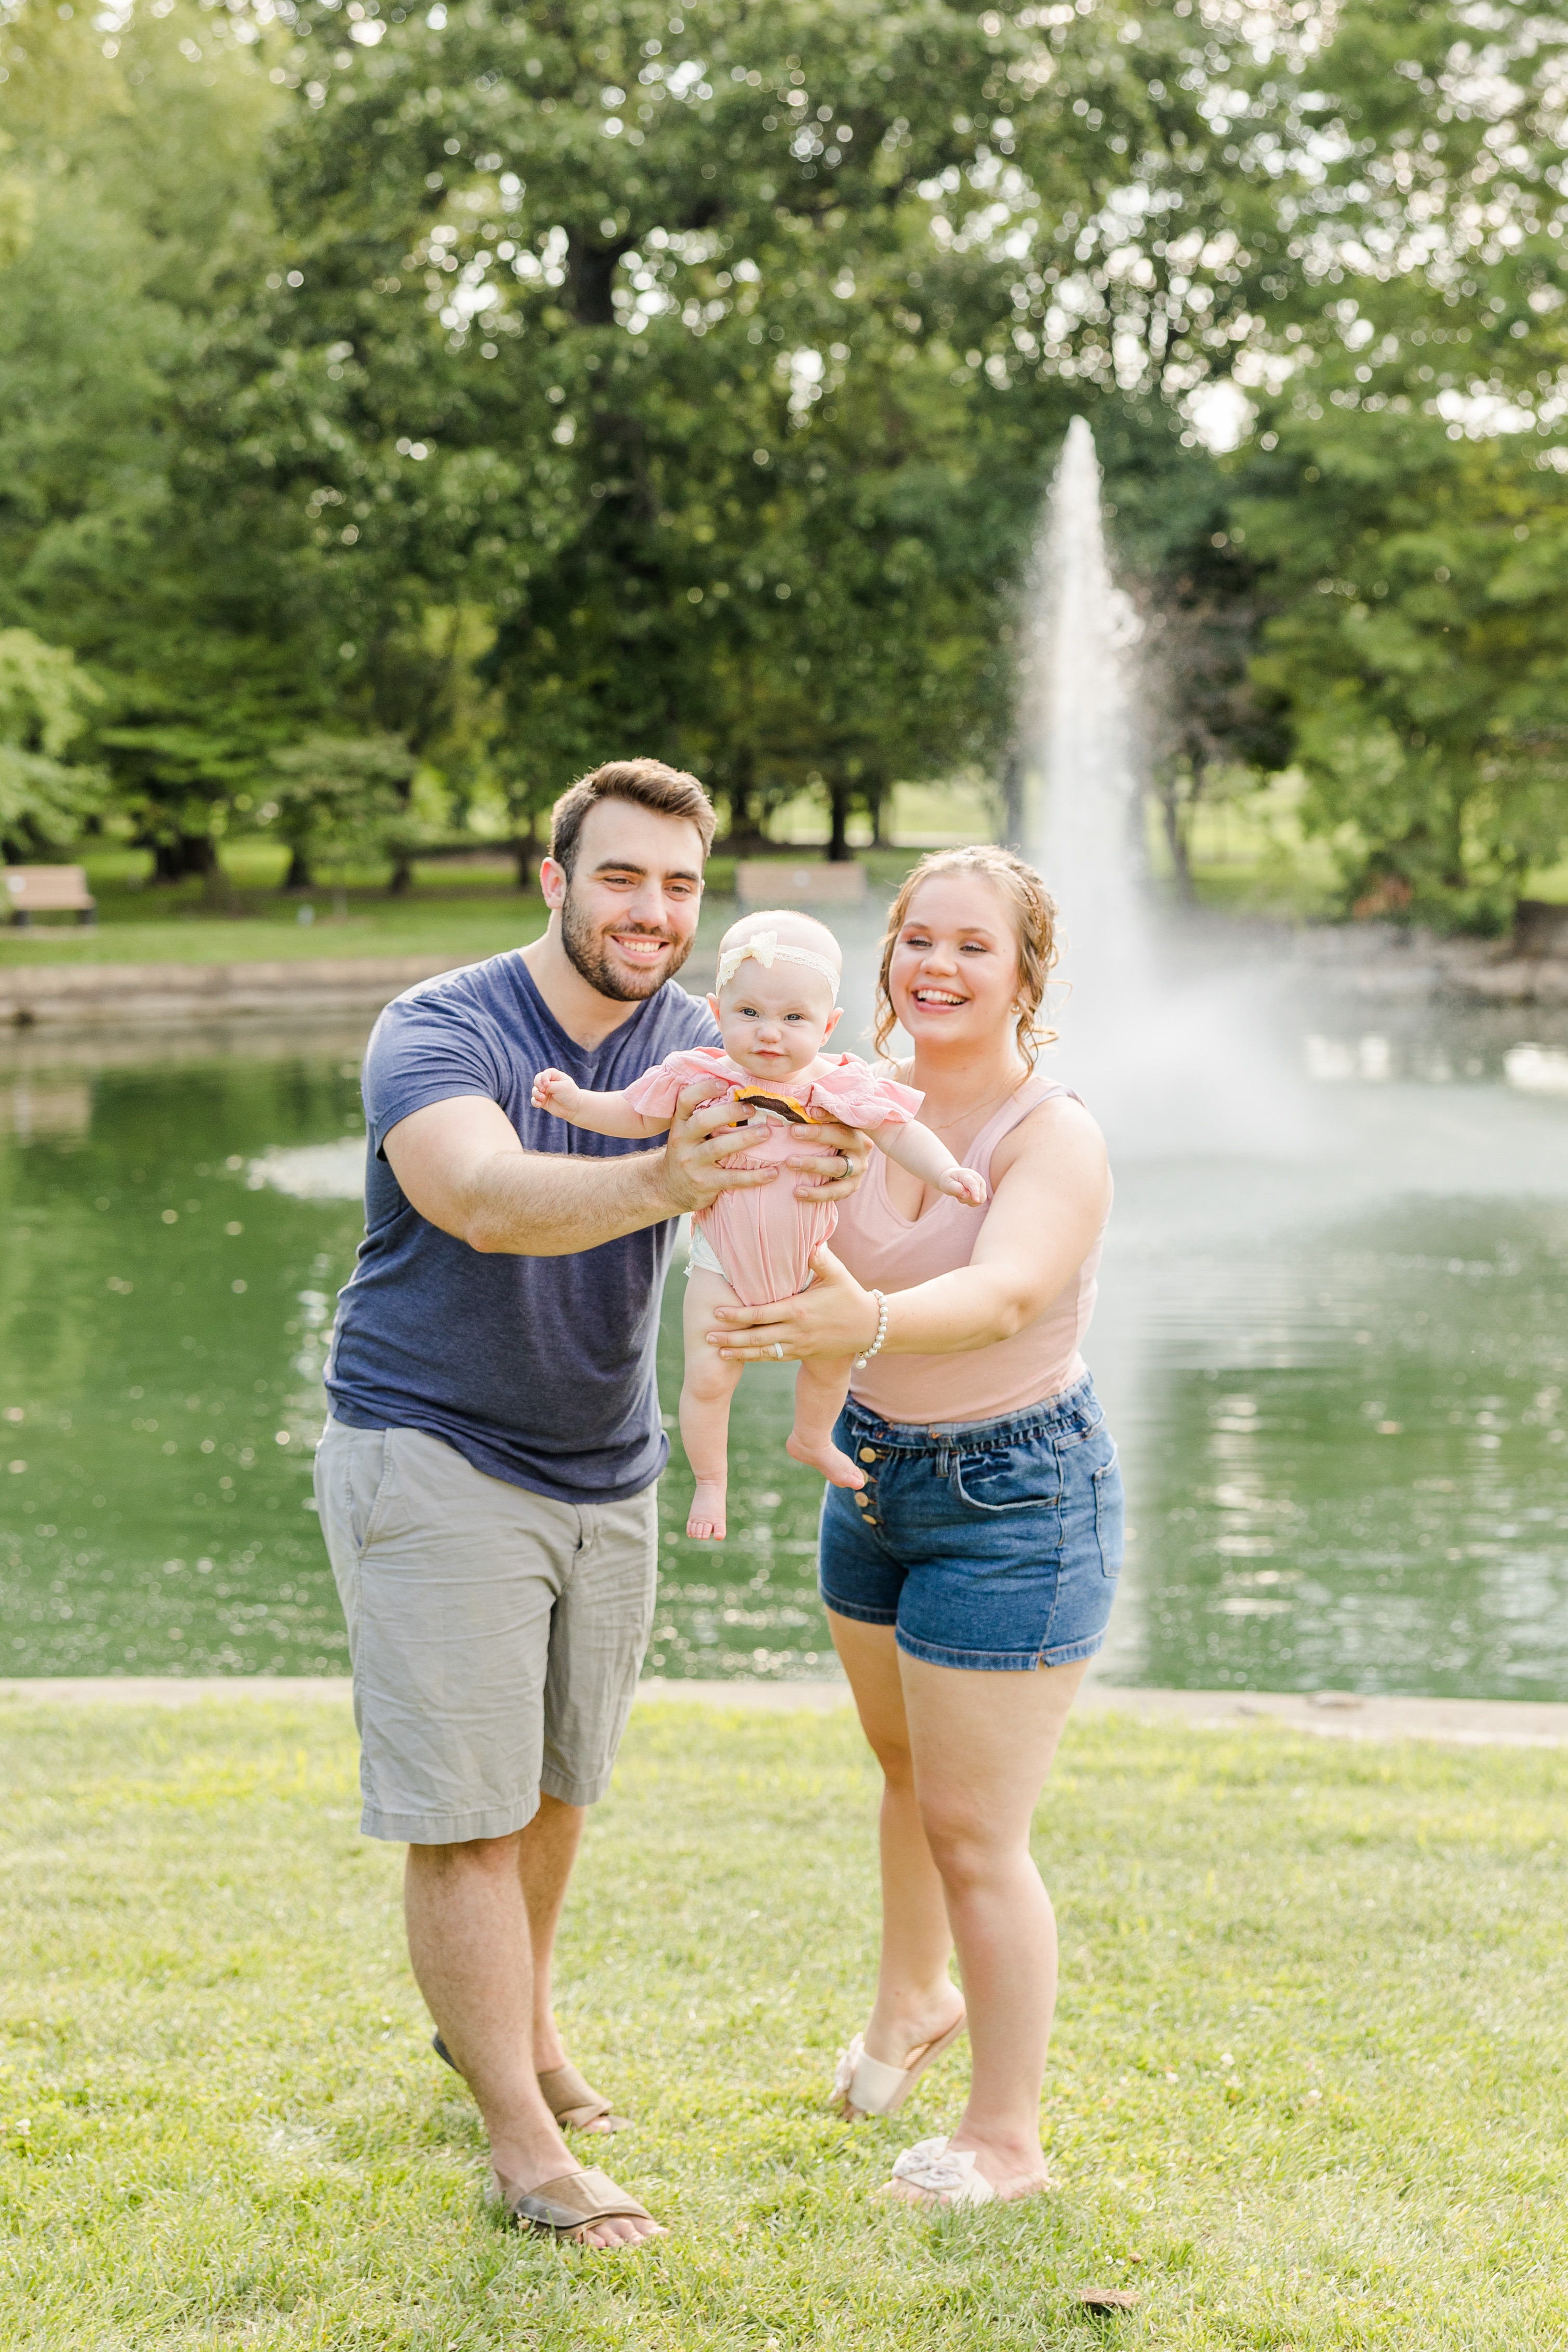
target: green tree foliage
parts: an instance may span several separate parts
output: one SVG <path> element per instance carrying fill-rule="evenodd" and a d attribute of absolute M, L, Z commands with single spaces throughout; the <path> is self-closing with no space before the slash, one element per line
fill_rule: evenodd
<path fill-rule="evenodd" d="M 395 735 L 357 740 L 316 732 L 299 743 L 272 751 L 270 792 L 263 814 L 291 850 L 285 887 L 310 887 L 314 861 L 333 856 L 341 859 L 395 852 L 410 826 L 408 792 L 418 762 Z"/>
<path fill-rule="evenodd" d="M 1285 244 L 1264 257 L 1262 324 L 1237 363 L 1258 406 L 1257 435 L 1233 461 L 1213 541 L 1234 598 L 1253 598 L 1254 688 L 1277 717 L 1309 781 L 1305 821 L 1338 845 L 1350 904 L 1444 922 L 1501 923 L 1531 866 L 1552 864 L 1568 845 L 1568 774 L 1562 724 L 1568 601 L 1564 533 L 1565 221 L 1561 168 L 1568 26 L 1560 15 L 1504 9 L 1482 24 L 1462 6 L 1359 0 L 1300 60 L 1283 117 L 1278 90 L 1258 76 L 1237 91 L 1230 131 L 1249 177 L 1274 180 Z"/>
<path fill-rule="evenodd" d="M 101 693 L 65 648 L 48 646 L 26 629 L 0 629 L 0 850 L 13 861 L 73 843 L 103 803 L 106 780 L 99 768 L 67 758 L 82 736 Z"/>
<path fill-rule="evenodd" d="M 5 165 L 25 199 L 8 267 L 0 269 L 0 616 L 73 648 L 105 688 L 99 742 L 125 808 L 167 872 L 208 866 L 234 793 L 267 753 L 331 705 L 321 654 L 337 641 L 300 554 L 299 520 L 273 496 L 264 464 L 232 448 L 221 428 L 229 379 L 213 359 L 216 326 L 250 269 L 247 257 L 268 226 L 262 154 L 279 96 L 220 14 L 187 5 L 139 16 L 108 44 L 86 10 L 70 19 L 32 0 L 8 24 Z"/>
<path fill-rule="evenodd" d="M 1538 466 L 1531 443 L 1452 441 L 1436 419 L 1351 414 L 1292 433 L 1250 464 L 1235 510 L 1248 555 L 1269 564 L 1279 608 L 1254 676 L 1288 718 L 1310 788 L 1303 813 L 1309 825 L 1339 842 L 1352 898 L 1378 910 L 1494 926 L 1504 919 L 1531 866 L 1552 864 L 1568 847 L 1568 635 L 1564 630 L 1568 490 L 1557 470 Z"/>
<path fill-rule="evenodd" d="M 274 0 L 267 10 L 181 0 L 120 30 L 21 0 L 0 118 L 0 620 L 75 650 L 107 690 L 98 736 L 131 817 L 168 869 L 211 859 L 211 842 L 323 741 L 406 746 L 427 804 L 525 835 L 569 775 L 612 751 L 661 751 L 722 790 L 739 838 L 803 784 L 822 790 L 840 847 L 852 805 L 877 807 L 893 777 L 1006 764 L 1014 700 L 1014 604 L 1044 486 L 1069 415 L 1091 418 L 1163 705 L 1150 744 L 1178 856 L 1193 804 L 1223 776 L 1297 752 L 1311 781 L 1308 815 L 1342 844 L 1350 888 L 1481 918 L 1559 838 L 1553 574 L 1563 410 L 1563 25 L 1548 12 L 1476 18 L 1468 0 L 1365 0 L 1249 14 L 1215 0 L 974 8 L 953 0 L 706 0 L 673 15 L 668 0 L 443 0 L 411 14 L 383 0 Z M 1196 406 L 1217 382 L 1246 394 L 1253 429 L 1222 465 L 1198 446 Z M 382 839 L 388 776 L 339 767 L 332 820 Z M 1418 589 L 1415 544 L 1424 500 L 1453 541 Z"/>
<path fill-rule="evenodd" d="M 962 7 L 804 0 L 762 13 L 722 0 L 683 20 L 648 4 L 496 9 L 468 0 L 424 21 L 342 20 L 327 7 L 301 9 L 293 58 L 310 105 L 285 137 L 276 188 L 286 236 L 254 336 L 277 360 L 251 379 L 247 412 L 331 564 L 354 573 L 394 626 L 376 584 L 408 570 L 487 604 L 498 629 L 491 658 L 540 799 L 614 741 L 694 762 L 729 793 L 742 831 L 774 797 L 820 777 L 841 814 L 851 792 L 874 798 L 892 774 L 997 755 L 1010 726 L 1009 604 L 1051 450 L 1072 406 L 1198 373 L 1188 327 L 1231 315 L 1225 178 L 1194 168 L 1206 131 L 1170 26 L 1146 32 L 1130 8 L 978 17 Z M 1175 210 L 1197 241 L 1178 297 L 1157 226 Z M 1134 154 L 1146 202 L 1138 215 L 1118 206 Z M 1168 416 L 1145 407 L 1145 436 L 1173 438 Z M 1201 257 L 1217 238 L 1221 274 L 1208 286 Z"/>

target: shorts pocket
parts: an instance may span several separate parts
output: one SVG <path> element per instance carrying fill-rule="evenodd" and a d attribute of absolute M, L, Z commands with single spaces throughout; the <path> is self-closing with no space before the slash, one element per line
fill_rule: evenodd
<path fill-rule="evenodd" d="M 1095 1534 L 1103 1575 L 1109 1579 L 1118 1577 L 1123 1561 L 1125 1538 L 1125 1499 L 1117 1451 L 1113 1444 L 1110 1460 L 1093 1474 Z"/>
<path fill-rule="evenodd" d="M 976 1510 L 991 1513 L 1029 1509 L 1056 1505 L 1061 1497 L 1061 1475 L 1054 1445 L 1049 1441 L 1037 1439 L 1013 1445 L 967 1454 L 953 1454 L 950 1485 L 957 1499 Z"/>
<path fill-rule="evenodd" d="M 353 1554 L 362 1559 L 385 1517 L 387 1503 L 395 1485 L 392 1432 L 386 1431 L 354 1432 L 338 1466 L 342 1483 L 340 1493 L 341 1521 Z"/>

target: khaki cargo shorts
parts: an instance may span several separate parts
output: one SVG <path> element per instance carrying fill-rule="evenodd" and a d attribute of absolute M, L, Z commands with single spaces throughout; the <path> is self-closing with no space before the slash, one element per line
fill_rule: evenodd
<path fill-rule="evenodd" d="M 574 1806 L 593 1803 L 605 1793 L 652 1626 L 657 1579 L 657 1490 L 616 1504 L 571 1506 L 489 1476 L 440 1440 L 404 1427 L 363 1432 L 329 1418 L 315 1461 L 315 1486 L 324 1537 L 347 1622 L 361 1750 L 362 1829 L 374 1838 L 443 1844 L 513 1833 L 534 1816 L 542 1790 Z"/>

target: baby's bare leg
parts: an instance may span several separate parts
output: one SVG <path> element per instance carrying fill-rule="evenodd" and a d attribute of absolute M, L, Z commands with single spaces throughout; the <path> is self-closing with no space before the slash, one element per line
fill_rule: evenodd
<path fill-rule="evenodd" d="M 685 1531 L 693 1539 L 719 1539 L 726 1534 L 727 1442 L 731 1401 L 743 1368 L 740 1363 L 726 1363 L 706 1339 L 717 1308 L 742 1304 L 727 1282 L 707 1270 L 696 1269 L 687 1276 L 683 1323 L 685 1370 L 679 1405 L 679 1423 L 683 1444 L 697 1483 Z"/>
<path fill-rule="evenodd" d="M 796 1382 L 794 1428 L 785 1446 L 792 1457 L 818 1470 L 832 1485 L 857 1490 L 866 1484 L 865 1474 L 833 1442 L 833 1430 L 848 1392 L 851 1360 L 809 1359 L 801 1360 Z"/>

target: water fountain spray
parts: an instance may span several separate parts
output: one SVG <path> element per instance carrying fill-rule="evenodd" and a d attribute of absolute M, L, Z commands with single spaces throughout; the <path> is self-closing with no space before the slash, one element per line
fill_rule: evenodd
<path fill-rule="evenodd" d="M 1052 1066 L 1088 1099 L 1118 1153 L 1274 1154 L 1302 1140 L 1300 1091 L 1258 1019 L 1258 970 L 1250 957 L 1194 960 L 1192 938 L 1153 903 L 1146 870 L 1133 709 L 1145 688 L 1135 661 L 1141 625 L 1130 598 L 1115 585 L 1104 530 L 1102 478 L 1089 425 L 1080 416 L 1070 424 L 1047 504 L 1029 581 L 1020 718 L 1024 853 L 1039 867 L 1059 908 L 1061 952 L 1055 1015 L 1063 1034 Z"/>
<path fill-rule="evenodd" d="M 1130 600 L 1112 581 L 1103 527 L 1101 475 L 1089 423 L 1079 416 L 1071 423 L 1051 488 L 1031 577 L 1024 721 L 1024 835 L 1026 854 L 1042 866 L 1069 915 L 1077 948 L 1110 948 L 1112 963 L 1137 952 L 1145 929 L 1135 833 L 1138 797 L 1132 761 L 1125 655 L 1141 632 Z"/>

